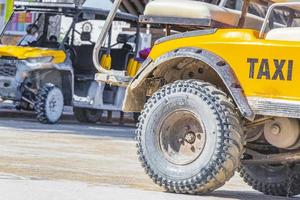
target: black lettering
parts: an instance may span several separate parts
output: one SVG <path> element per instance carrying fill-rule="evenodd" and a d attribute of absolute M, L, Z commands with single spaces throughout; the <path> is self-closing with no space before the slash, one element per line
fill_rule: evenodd
<path fill-rule="evenodd" d="M 278 75 L 280 80 L 284 80 L 284 76 L 282 70 L 284 65 L 286 61 L 287 60 L 280 60 L 280 63 L 278 59 L 274 59 L 274 63 L 276 70 L 272 78 L 272 80 L 277 80 L 278 77 Z"/>
<path fill-rule="evenodd" d="M 293 66 L 293 60 L 289 60 L 288 63 L 288 69 L 287 76 L 287 80 L 290 81 L 292 80 Z"/>
<path fill-rule="evenodd" d="M 257 79 L 262 79 L 262 78 L 264 75 L 267 80 L 271 79 L 270 78 L 270 73 L 268 59 L 262 59 L 259 70 L 258 74 Z"/>
<path fill-rule="evenodd" d="M 247 61 L 247 63 L 250 63 L 250 67 L 249 76 L 250 79 L 254 79 L 254 72 L 255 64 L 258 63 L 258 59 L 252 58 L 248 58 Z"/>

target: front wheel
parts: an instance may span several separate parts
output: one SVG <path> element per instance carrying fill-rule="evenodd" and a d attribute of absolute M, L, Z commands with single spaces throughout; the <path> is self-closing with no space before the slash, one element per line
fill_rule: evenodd
<path fill-rule="evenodd" d="M 53 124 L 57 122 L 60 118 L 62 116 L 64 105 L 64 98 L 62 93 L 60 89 L 54 85 L 50 83 L 46 84 L 39 90 L 36 96 L 35 109 L 35 113 L 36 111 L 38 121 L 44 124 Z"/>
<path fill-rule="evenodd" d="M 136 132 L 137 136 L 137 143 L 139 159 L 150 177 L 157 184 L 172 192 L 183 193 L 205 193 L 210 192 L 220 187 L 233 176 L 240 163 L 240 158 L 243 151 L 243 133 L 235 107 L 231 100 L 227 98 L 226 94 L 219 90 L 209 83 L 191 80 L 189 81 L 179 81 L 165 86 L 157 92 L 149 99 L 144 108 L 139 119 L 138 128 Z"/>

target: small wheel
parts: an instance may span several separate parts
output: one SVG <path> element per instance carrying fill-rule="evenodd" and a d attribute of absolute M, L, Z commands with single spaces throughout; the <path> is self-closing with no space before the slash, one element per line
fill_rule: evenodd
<path fill-rule="evenodd" d="M 35 109 L 35 113 L 36 111 L 38 121 L 45 124 L 53 124 L 57 122 L 60 118 L 62 116 L 64 105 L 64 98 L 62 93 L 60 89 L 54 85 L 50 83 L 46 83 L 42 88 L 38 90 L 38 92 L 36 96 Z"/>
<path fill-rule="evenodd" d="M 222 186 L 225 182 L 231 178 L 238 167 L 243 150 L 243 132 L 239 120 L 239 116 L 233 103 L 225 94 L 209 83 L 191 80 L 187 81 L 179 81 L 165 86 L 154 94 L 147 102 L 143 110 L 139 119 L 138 127 L 136 134 L 139 159 L 146 172 L 155 183 L 163 187 L 170 192 L 185 193 L 205 193 L 210 192 Z"/>
<path fill-rule="evenodd" d="M 240 169 L 240 174 L 244 181 L 254 189 L 268 195 L 289 197 L 294 196 L 300 194 L 300 166 L 298 165 L 291 168 L 287 166 L 283 165 L 242 165 Z"/>
<path fill-rule="evenodd" d="M 77 120 L 82 123 L 96 123 L 100 121 L 102 116 L 102 110 L 91 109 L 83 108 L 74 107 L 73 109 L 74 115 Z"/>

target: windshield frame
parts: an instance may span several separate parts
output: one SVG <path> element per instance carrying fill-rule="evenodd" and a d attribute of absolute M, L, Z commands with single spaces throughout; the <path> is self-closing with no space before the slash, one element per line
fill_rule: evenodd
<path fill-rule="evenodd" d="M 59 15 L 68 17 L 72 18 L 72 22 L 70 26 L 69 26 L 63 39 L 59 43 L 59 48 L 57 49 L 65 49 L 60 47 L 65 46 L 63 45 L 70 32 L 70 31 L 74 25 L 74 22 L 76 18 L 78 18 L 79 13 L 72 15 L 65 14 L 61 12 L 50 12 L 40 11 L 42 12 L 36 11 L 16 10 L 12 12 L 9 19 L 2 28 L 1 30 L 0 37 L 0 41 L 2 45 L 2 40 L 4 36 L 4 35 L 7 31 L 8 26 L 11 22 L 13 18 L 14 15 L 18 13 L 30 13 L 39 14 L 54 15 Z M 36 24 L 40 18 L 41 15 L 39 15 L 32 23 L 32 24 Z M 37 40 L 39 40 L 42 36 L 43 35 L 40 35 Z M 38 46 L 33 46 L 36 47 L 40 47 Z M 44 29 L 46 27 L 42 28 Z M 42 30 L 43 33 L 44 30 Z M 14 45 L 17 46 L 19 45 Z"/>

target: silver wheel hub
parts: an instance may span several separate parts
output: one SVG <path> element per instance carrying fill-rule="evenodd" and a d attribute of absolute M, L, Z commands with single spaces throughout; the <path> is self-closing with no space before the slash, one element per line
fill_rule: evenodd
<path fill-rule="evenodd" d="M 53 88 L 48 94 L 45 107 L 46 113 L 48 119 L 53 122 L 58 120 L 61 116 L 63 111 L 64 103 L 63 95 L 61 91 L 57 88 Z"/>
<path fill-rule="evenodd" d="M 161 151 L 164 157 L 170 162 L 177 165 L 186 165 L 191 163 L 197 159 L 201 154 L 204 148 L 206 140 L 206 135 L 203 128 L 202 122 L 197 118 L 195 114 L 189 111 L 185 110 L 177 110 L 165 117 L 159 128 L 159 135 L 160 145 Z"/>

